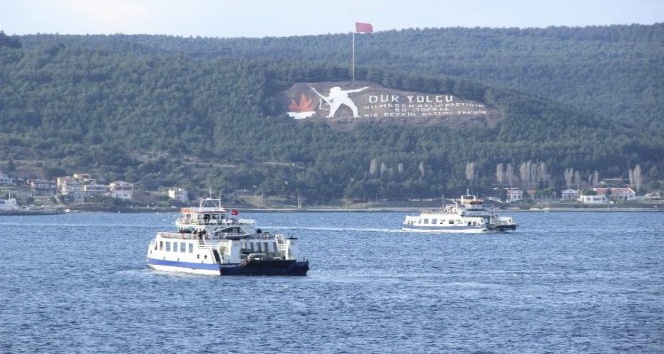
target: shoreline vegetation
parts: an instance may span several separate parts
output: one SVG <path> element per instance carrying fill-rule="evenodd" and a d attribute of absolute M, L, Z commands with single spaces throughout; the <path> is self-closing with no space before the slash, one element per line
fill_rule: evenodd
<path fill-rule="evenodd" d="M 411 213 L 440 208 L 440 206 L 426 205 L 420 205 L 400 206 L 374 204 L 355 206 L 351 205 L 299 207 L 291 206 L 261 207 L 241 205 L 225 205 L 226 209 L 236 209 L 243 213 L 307 212 L 329 213 L 334 212 L 398 212 Z M 634 203 L 627 205 L 580 205 L 540 205 L 500 206 L 496 206 L 497 211 L 520 212 L 660 212 L 664 211 L 664 201 L 657 201 L 657 203 Z M 123 213 L 146 213 L 155 212 L 162 213 L 179 212 L 180 206 L 163 207 L 151 206 L 130 206 L 124 207 L 101 205 L 82 204 L 68 206 L 64 208 L 57 208 L 58 212 L 51 208 L 48 212 L 25 211 L 13 212 L 0 212 L 0 215 L 47 215 L 74 212 L 100 212 Z"/>

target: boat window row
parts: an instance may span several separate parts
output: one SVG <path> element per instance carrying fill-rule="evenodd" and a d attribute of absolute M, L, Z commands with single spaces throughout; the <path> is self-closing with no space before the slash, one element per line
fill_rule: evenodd
<path fill-rule="evenodd" d="M 442 219 L 438 220 L 440 219 L 422 219 L 418 220 L 417 224 L 430 225 L 443 225 L 445 224 L 454 225 L 456 221 L 453 219 L 448 220 Z M 466 223 L 469 226 L 478 226 L 484 224 L 476 220 L 467 220 Z"/>
<path fill-rule="evenodd" d="M 275 252 L 277 251 L 277 247 L 276 243 L 272 242 L 254 242 L 248 241 L 242 243 L 242 249 L 243 249 L 251 253 L 264 253 Z"/>
<path fill-rule="evenodd" d="M 442 219 L 439 221 L 440 220 L 433 218 L 435 219 L 428 220 L 430 219 L 423 219 L 419 220 L 419 223 L 422 224 L 426 225 L 430 224 L 435 225 L 439 224 L 441 225 L 447 223 L 451 225 L 452 225 L 456 222 L 453 220 L 446 220 Z"/>
<path fill-rule="evenodd" d="M 155 245 L 155 250 L 159 250 L 169 252 L 190 253 L 194 253 L 194 243 L 190 242 L 181 242 L 173 241 L 175 242 L 167 241 L 159 241 L 159 243 Z"/>

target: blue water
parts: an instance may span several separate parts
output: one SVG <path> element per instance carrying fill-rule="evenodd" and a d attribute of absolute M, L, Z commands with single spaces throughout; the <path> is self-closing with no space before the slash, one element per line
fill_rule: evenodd
<path fill-rule="evenodd" d="M 312 263 L 307 277 L 210 277 L 161 273 L 146 268 L 145 253 L 150 239 L 156 231 L 171 230 L 176 214 L 132 214 L 86 213 L 51 216 L 0 216 L 0 353 L 445 353 L 664 353 L 664 213 L 509 213 L 521 224 L 517 233 L 490 235 L 435 235 L 398 232 L 403 213 L 339 213 L 261 213 L 241 215 L 258 219 L 263 229 L 285 233 L 300 238 L 300 250 Z"/>

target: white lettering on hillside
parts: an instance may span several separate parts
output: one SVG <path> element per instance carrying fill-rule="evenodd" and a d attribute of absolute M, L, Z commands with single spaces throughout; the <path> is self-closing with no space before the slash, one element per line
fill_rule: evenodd
<path fill-rule="evenodd" d="M 399 102 L 399 95 L 391 94 L 382 94 L 378 95 L 369 95 L 369 103 L 376 103 L 395 102 Z"/>
<path fill-rule="evenodd" d="M 408 95 L 406 96 L 410 104 L 414 102 L 419 103 L 432 103 L 453 102 L 453 96 L 451 95 Z"/>
<path fill-rule="evenodd" d="M 485 115 L 489 113 L 485 105 L 480 103 L 465 101 L 455 101 L 454 95 L 423 95 L 373 94 L 366 97 L 367 102 L 361 106 L 361 116 L 368 118 L 391 117 L 426 117 L 445 116 L 468 115 Z"/>

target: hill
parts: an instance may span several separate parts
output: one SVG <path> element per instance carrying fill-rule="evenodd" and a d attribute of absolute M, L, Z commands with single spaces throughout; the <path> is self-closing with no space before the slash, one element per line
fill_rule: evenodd
<path fill-rule="evenodd" d="M 560 189 L 571 182 L 563 175 L 573 169 L 577 174 L 577 185 L 597 176 L 625 178 L 638 163 L 650 183 L 661 179 L 664 134 L 661 117 L 662 77 L 662 26 L 613 26 L 605 28 L 495 29 L 431 29 L 385 32 L 358 38 L 357 79 L 391 89 L 451 95 L 479 102 L 499 111 L 502 118 L 491 126 L 401 123 L 371 120 L 353 121 L 342 129 L 326 120 L 292 120 L 274 96 L 298 83 L 349 81 L 348 59 L 349 35 L 246 39 L 183 38 L 159 36 L 77 36 L 37 35 L 12 38 L 22 44 L 0 47 L 0 115 L 0 137 L 5 163 L 17 175 L 53 177 L 84 170 L 109 180 L 125 179 L 147 190 L 176 185 L 199 191 L 212 189 L 247 190 L 258 195 L 295 195 L 321 203 L 344 196 L 356 199 L 401 199 L 458 194 L 467 187 L 488 191 L 500 185 Z"/>

